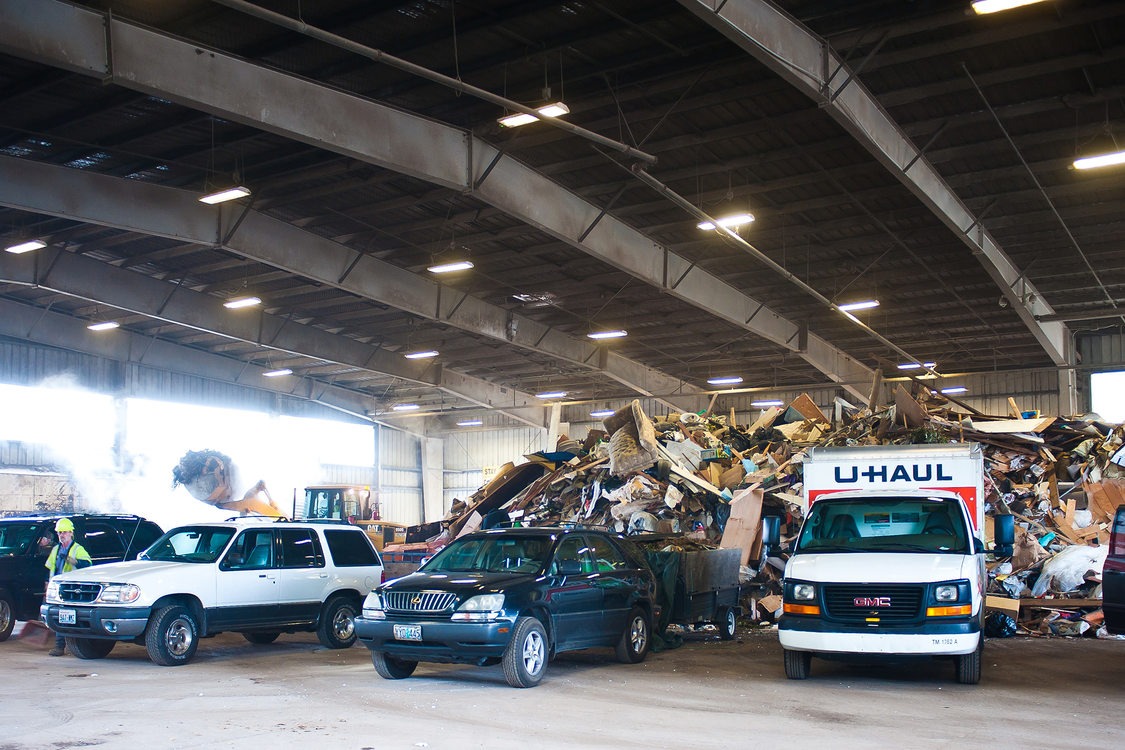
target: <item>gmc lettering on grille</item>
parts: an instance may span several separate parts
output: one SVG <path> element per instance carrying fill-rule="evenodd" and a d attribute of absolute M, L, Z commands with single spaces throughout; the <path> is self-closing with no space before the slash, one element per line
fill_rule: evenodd
<path fill-rule="evenodd" d="M 855 597 L 853 601 L 854 606 L 862 608 L 881 608 L 891 607 L 891 599 L 888 595 L 884 597 Z"/>

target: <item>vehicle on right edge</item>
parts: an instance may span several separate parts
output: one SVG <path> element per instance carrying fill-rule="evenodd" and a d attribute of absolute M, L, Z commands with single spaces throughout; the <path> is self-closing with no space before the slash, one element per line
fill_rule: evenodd
<path fill-rule="evenodd" d="M 804 680 L 810 673 L 811 657 L 832 658 L 847 655 L 952 657 L 958 682 L 975 685 L 980 680 L 986 576 L 984 540 L 983 454 L 978 444 L 813 448 L 804 465 L 804 482 L 809 508 L 784 574 L 784 600 L 779 632 L 787 678 Z M 1011 515 L 996 526 L 996 546 L 1002 551 L 1012 545 Z"/>
<path fill-rule="evenodd" d="M 1112 528 L 1107 558 L 1103 568 L 1103 609 L 1105 626 L 1110 633 L 1125 634 L 1125 504 L 1117 508 Z"/>

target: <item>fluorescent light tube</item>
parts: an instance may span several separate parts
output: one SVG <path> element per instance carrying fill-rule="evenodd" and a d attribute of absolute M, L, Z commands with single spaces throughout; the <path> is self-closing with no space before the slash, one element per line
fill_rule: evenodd
<path fill-rule="evenodd" d="M 438 352 L 433 350 L 421 351 L 409 353 L 404 355 L 406 359 L 421 359 L 430 358 L 438 356 Z"/>
<path fill-rule="evenodd" d="M 280 368 L 282 369 L 273 370 L 262 373 L 266 377 L 280 377 L 284 376 L 291 375 L 293 371 L 288 368 Z"/>
<path fill-rule="evenodd" d="M 869 300 L 858 302 L 838 305 L 838 309 L 843 312 L 848 312 L 873 308 L 879 306 L 879 302 L 876 300 Z"/>
<path fill-rule="evenodd" d="M 243 186 L 239 186 L 226 189 L 203 196 L 198 199 L 201 202 L 208 204 L 216 204 L 244 197 L 249 196 L 251 191 L 247 188 Z"/>
<path fill-rule="evenodd" d="M 417 410 L 420 408 L 418 404 L 399 404 L 392 407 L 393 411 L 412 411 Z"/>
<path fill-rule="evenodd" d="M 87 328 L 92 331 L 103 331 L 115 329 L 119 327 L 119 323 L 112 321 L 104 321 L 106 322 L 93 323 L 88 325 Z"/>
<path fill-rule="evenodd" d="M 897 365 L 897 369 L 904 370 L 918 369 L 922 367 L 928 368 L 932 368 L 936 366 L 936 362 L 926 362 L 924 363 L 906 363 Z"/>
<path fill-rule="evenodd" d="M 1046 0 L 977 0 L 971 4 L 973 9 L 977 14 L 987 14 L 1005 11 L 1018 7 L 1044 2 Z"/>
<path fill-rule="evenodd" d="M 499 124 L 505 127 L 516 127 L 536 122 L 539 118 L 533 115 L 522 113 L 505 116 L 498 119 Z"/>
<path fill-rule="evenodd" d="M 1115 165 L 1125 164 L 1125 150 L 1116 152 L 1078 159 L 1074 161 L 1073 166 L 1077 169 L 1083 170 Z"/>
<path fill-rule="evenodd" d="M 565 397 L 568 393 L 564 391 L 554 391 L 552 392 L 547 392 L 536 394 L 536 398 L 543 399 L 557 399 Z"/>
<path fill-rule="evenodd" d="M 590 416 L 597 418 L 602 418 L 610 416 L 616 413 L 612 410 L 601 410 L 597 411 L 590 412 Z"/>
<path fill-rule="evenodd" d="M 557 117 L 570 112 L 569 108 L 562 102 L 557 102 L 538 108 L 539 114 L 545 117 Z"/>
<path fill-rule="evenodd" d="M 712 385 L 718 385 L 737 384 L 743 382 L 743 378 L 740 376 L 731 376 L 727 377 L 722 377 L 709 379 L 707 382 Z"/>
<path fill-rule="evenodd" d="M 738 227 L 752 222 L 755 220 L 753 215 L 748 213 L 741 213 L 720 218 L 717 222 L 718 226 L 726 228 Z M 716 224 L 708 221 L 697 224 L 698 228 L 704 230 L 715 230 Z"/>
<path fill-rule="evenodd" d="M 614 330 L 610 331 L 603 331 L 586 334 L 589 338 L 597 340 L 604 339 L 618 338 L 627 336 L 627 332 L 623 330 Z"/>
<path fill-rule="evenodd" d="M 751 405 L 755 407 L 767 407 L 782 406 L 784 402 L 775 400 L 770 400 L 768 401 L 757 401 L 751 402 Z"/>
<path fill-rule="evenodd" d="M 474 267 L 470 261 L 458 261 L 449 263 L 432 266 L 428 268 L 428 271 L 438 274 L 470 269 Z"/>
<path fill-rule="evenodd" d="M 479 426 L 483 425 L 483 421 L 478 419 L 474 420 L 468 420 L 458 421 L 456 424 L 463 427 L 472 426 Z"/>
<path fill-rule="evenodd" d="M 238 309 L 255 306 L 261 304 L 260 298 L 253 296 L 231 299 L 224 303 L 224 307 L 231 309 Z"/>
<path fill-rule="evenodd" d="M 37 239 L 9 246 L 5 248 L 7 252 L 15 254 L 20 254 L 32 251 L 46 247 L 46 243 Z"/>
<path fill-rule="evenodd" d="M 940 393 L 945 394 L 955 394 L 964 393 L 968 391 L 967 387 L 960 386 L 956 387 L 953 387 L 942 389 L 941 388 Z"/>

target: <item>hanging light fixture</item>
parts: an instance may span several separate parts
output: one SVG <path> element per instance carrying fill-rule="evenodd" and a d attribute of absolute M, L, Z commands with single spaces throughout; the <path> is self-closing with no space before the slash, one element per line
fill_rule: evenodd
<path fill-rule="evenodd" d="M 245 296 L 230 299 L 223 303 L 225 308 L 232 309 L 240 309 L 255 306 L 261 304 L 261 299 L 255 296 Z"/>
<path fill-rule="evenodd" d="M 289 368 L 282 368 L 278 369 L 267 371 L 263 373 L 263 377 L 281 377 L 290 375 L 294 372 Z"/>
<path fill-rule="evenodd" d="M 203 203 L 211 205 L 230 201 L 251 195 L 250 189 L 244 186 L 236 186 L 214 192 L 201 196 L 198 200 Z"/>
<path fill-rule="evenodd" d="M 11 245 L 5 248 L 6 252 L 14 254 L 20 254 L 29 252 L 46 247 L 46 242 L 38 239 L 35 239 Z"/>
<path fill-rule="evenodd" d="M 418 351 L 405 354 L 404 357 L 408 359 L 423 359 L 437 357 L 439 352 L 435 350 L 428 350 L 426 351 Z"/>
<path fill-rule="evenodd" d="M 725 377 L 710 378 L 707 382 L 712 385 L 732 385 L 744 382 L 742 376 L 727 376 Z"/>
<path fill-rule="evenodd" d="M 111 330 L 118 328 L 120 324 L 115 321 L 105 321 L 88 324 L 87 328 L 92 331 L 99 332 Z"/>
<path fill-rule="evenodd" d="M 714 222 L 707 221 L 696 224 L 699 229 L 708 231 L 716 229 L 716 227 L 731 228 L 736 228 L 753 222 L 755 218 L 752 214 L 743 212 L 729 215 L 719 218 Z"/>
<path fill-rule="evenodd" d="M 1085 170 L 1118 165 L 1125 164 L 1125 150 L 1113 152 L 1095 156 L 1076 159 L 1073 163 L 1074 168 L 1080 170 Z"/>
<path fill-rule="evenodd" d="M 483 420 L 477 419 L 466 420 L 458 421 L 456 424 L 461 427 L 478 426 L 483 425 Z"/>
<path fill-rule="evenodd" d="M 592 339 L 599 340 L 625 337 L 628 333 L 624 330 L 609 330 L 607 331 L 603 331 L 588 333 L 587 336 Z"/>

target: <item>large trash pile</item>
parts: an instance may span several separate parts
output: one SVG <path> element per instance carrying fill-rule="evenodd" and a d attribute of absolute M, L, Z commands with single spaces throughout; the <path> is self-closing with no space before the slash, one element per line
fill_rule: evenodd
<path fill-rule="evenodd" d="M 689 413 L 647 417 L 636 400 L 603 421 L 605 431 L 593 430 L 583 443 L 561 437 L 557 450 L 529 455 L 527 464 L 511 465 L 464 502 L 457 501 L 441 525 L 441 537 L 449 538 L 503 522 L 530 525 L 586 524 L 633 534 L 664 534 L 667 549 L 741 548 L 743 581 L 752 584 L 752 617 L 771 620 L 780 612 L 780 573 L 803 516 L 802 461 L 809 447 L 964 442 L 979 442 L 985 451 L 986 546 L 992 547 L 992 516 L 1011 513 L 1017 524 L 1013 557 L 990 560 L 989 634 L 1095 634 L 1101 622 L 1101 571 L 1114 510 L 1125 498 L 1125 427 L 1103 423 L 1096 418 L 1058 418 L 1020 411 L 1013 400 L 1008 416 L 988 416 L 920 385 L 913 396 L 899 385 L 893 403 L 877 409 L 858 407 L 838 397 L 830 421 L 806 394 L 785 406 L 765 409 L 751 425 L 736 425 L 735 414 Z M 762 544 L 762 517 L 782 517 L 780 545 Z"/>

